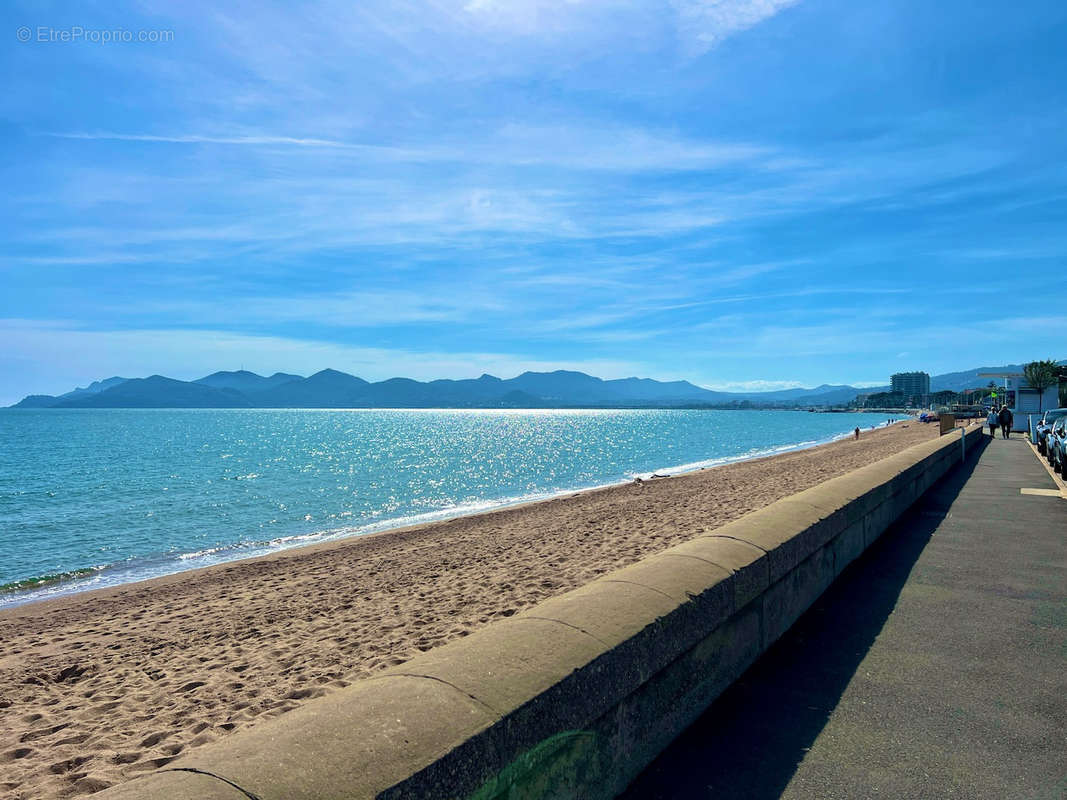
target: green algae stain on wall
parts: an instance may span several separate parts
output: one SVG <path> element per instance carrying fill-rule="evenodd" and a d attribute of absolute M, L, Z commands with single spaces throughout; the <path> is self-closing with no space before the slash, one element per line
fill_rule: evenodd
<path fill-rule="evenodd" d="M 584 793 L 583 789 L 596 784 L 601 772 L 597 733 L 589 731 L 567 731 L 549 737 L 508 765 L 471 795 L 467 800 L 538 800 L 552 798 L 571 798 Z"/>

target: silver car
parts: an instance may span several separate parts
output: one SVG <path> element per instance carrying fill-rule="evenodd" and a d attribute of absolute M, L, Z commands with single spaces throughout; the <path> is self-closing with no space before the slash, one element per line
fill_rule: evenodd
<path fill-rule="evenodd" d="M 1067 417 L 1067 408 L 1059 408 L 1045 411 L 1040 422 L 1037 423 L 1034 430 L 1036 439 L 1035 443 L 1039 452 L 1043 455 L 1047 456 L 1046 441 L 1047 436 L 1053 425 L 1056 420 L 1062 417 Z"/>
<path fill-rule="evenodd" d="M 1067 479 L 1067 416 L 1057 419 L 1047 435 L 1046 442 L 1046 448 L 1050 464 L 1054 470 Z"/>

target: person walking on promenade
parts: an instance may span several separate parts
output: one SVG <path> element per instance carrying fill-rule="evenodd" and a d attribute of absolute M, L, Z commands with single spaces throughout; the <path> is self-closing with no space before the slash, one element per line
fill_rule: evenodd
<path fill-rule="evenodd" d="M 1011 411 L 1006 405 L 1001 408 L 998 418 L 1001 427 L 1002 437 L 1006 439 L 1010 438 L 1010 433 L 1013 422 L 1013 416 Z"/>
<path fill-rule="evenodd" d="M 995 438 L 996 432 L 998 425 L 998 416 L 995 408 L 991 407 L 986 421 L 990 429 L 990 433 L 991 437 Z"/>

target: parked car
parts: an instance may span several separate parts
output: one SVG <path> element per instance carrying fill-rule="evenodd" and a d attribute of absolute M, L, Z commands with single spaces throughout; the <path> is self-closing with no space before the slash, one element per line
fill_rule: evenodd
<path fill-rule="evenodd" d="M 1051 465 L 1052 462 L 1052 454 L 1050 448 L 1054 442 L 1053 434 L 1053 430 L 1056 420 L 1049 427 L 1044 436 L 1044 447 L 1041 451 L 1041 456 L 1042 454 Z"/>
<path fill-rule="evenodd" d="M 1051 465 L 1053 462 L 1053 453 L 1051 448 L 1053 447 L 1056 441 L 1056 423 L 1061 420 L 1056 420 L 1051 425 L 1046 435 L 1045 444 L 1045 449 L 1044 456 Z"/>
<path fill-rule="evenodd" d="M 1067 416 L 1057 419 L 1047 435 L 1046 444 L 1049 460 L 1054 470 L 1067 479 Z"/>
<path fill-rule="evenodd" d="M 1047 434 L 1056 420 L 1062 417 L 1067 417 L 1067 408 L 1059 408 L 1045 411 L 1040 422 L 1035 426 L 1036 446 L 1040 454 L 1047 456 L 1046 441 Z"/>

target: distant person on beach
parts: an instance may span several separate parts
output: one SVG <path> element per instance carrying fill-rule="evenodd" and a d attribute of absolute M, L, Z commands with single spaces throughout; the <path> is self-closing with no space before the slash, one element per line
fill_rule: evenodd
<path fill-rule="evenodd" d="M 860 437 L 860 428 L 857 426 L 854 431 L 854 436 L 857 441 Z"/>
<path fill-rule="evenodd" d="M 991 407 L 986 421 L 990 429 L 990 433 L 991 437 L 995 438 L 996 432 L 998 425 L 998 416 L 995 408 Z"/>
<path fill-rule="evenodd" d="M 1006 439 L 1010 438 L 1010 433 L 1013 422 L 1013 415 L 1010 409 L 1006 405 L 1001 408 L 998 418 L 1002 433 L 1002 437 Z"/>

